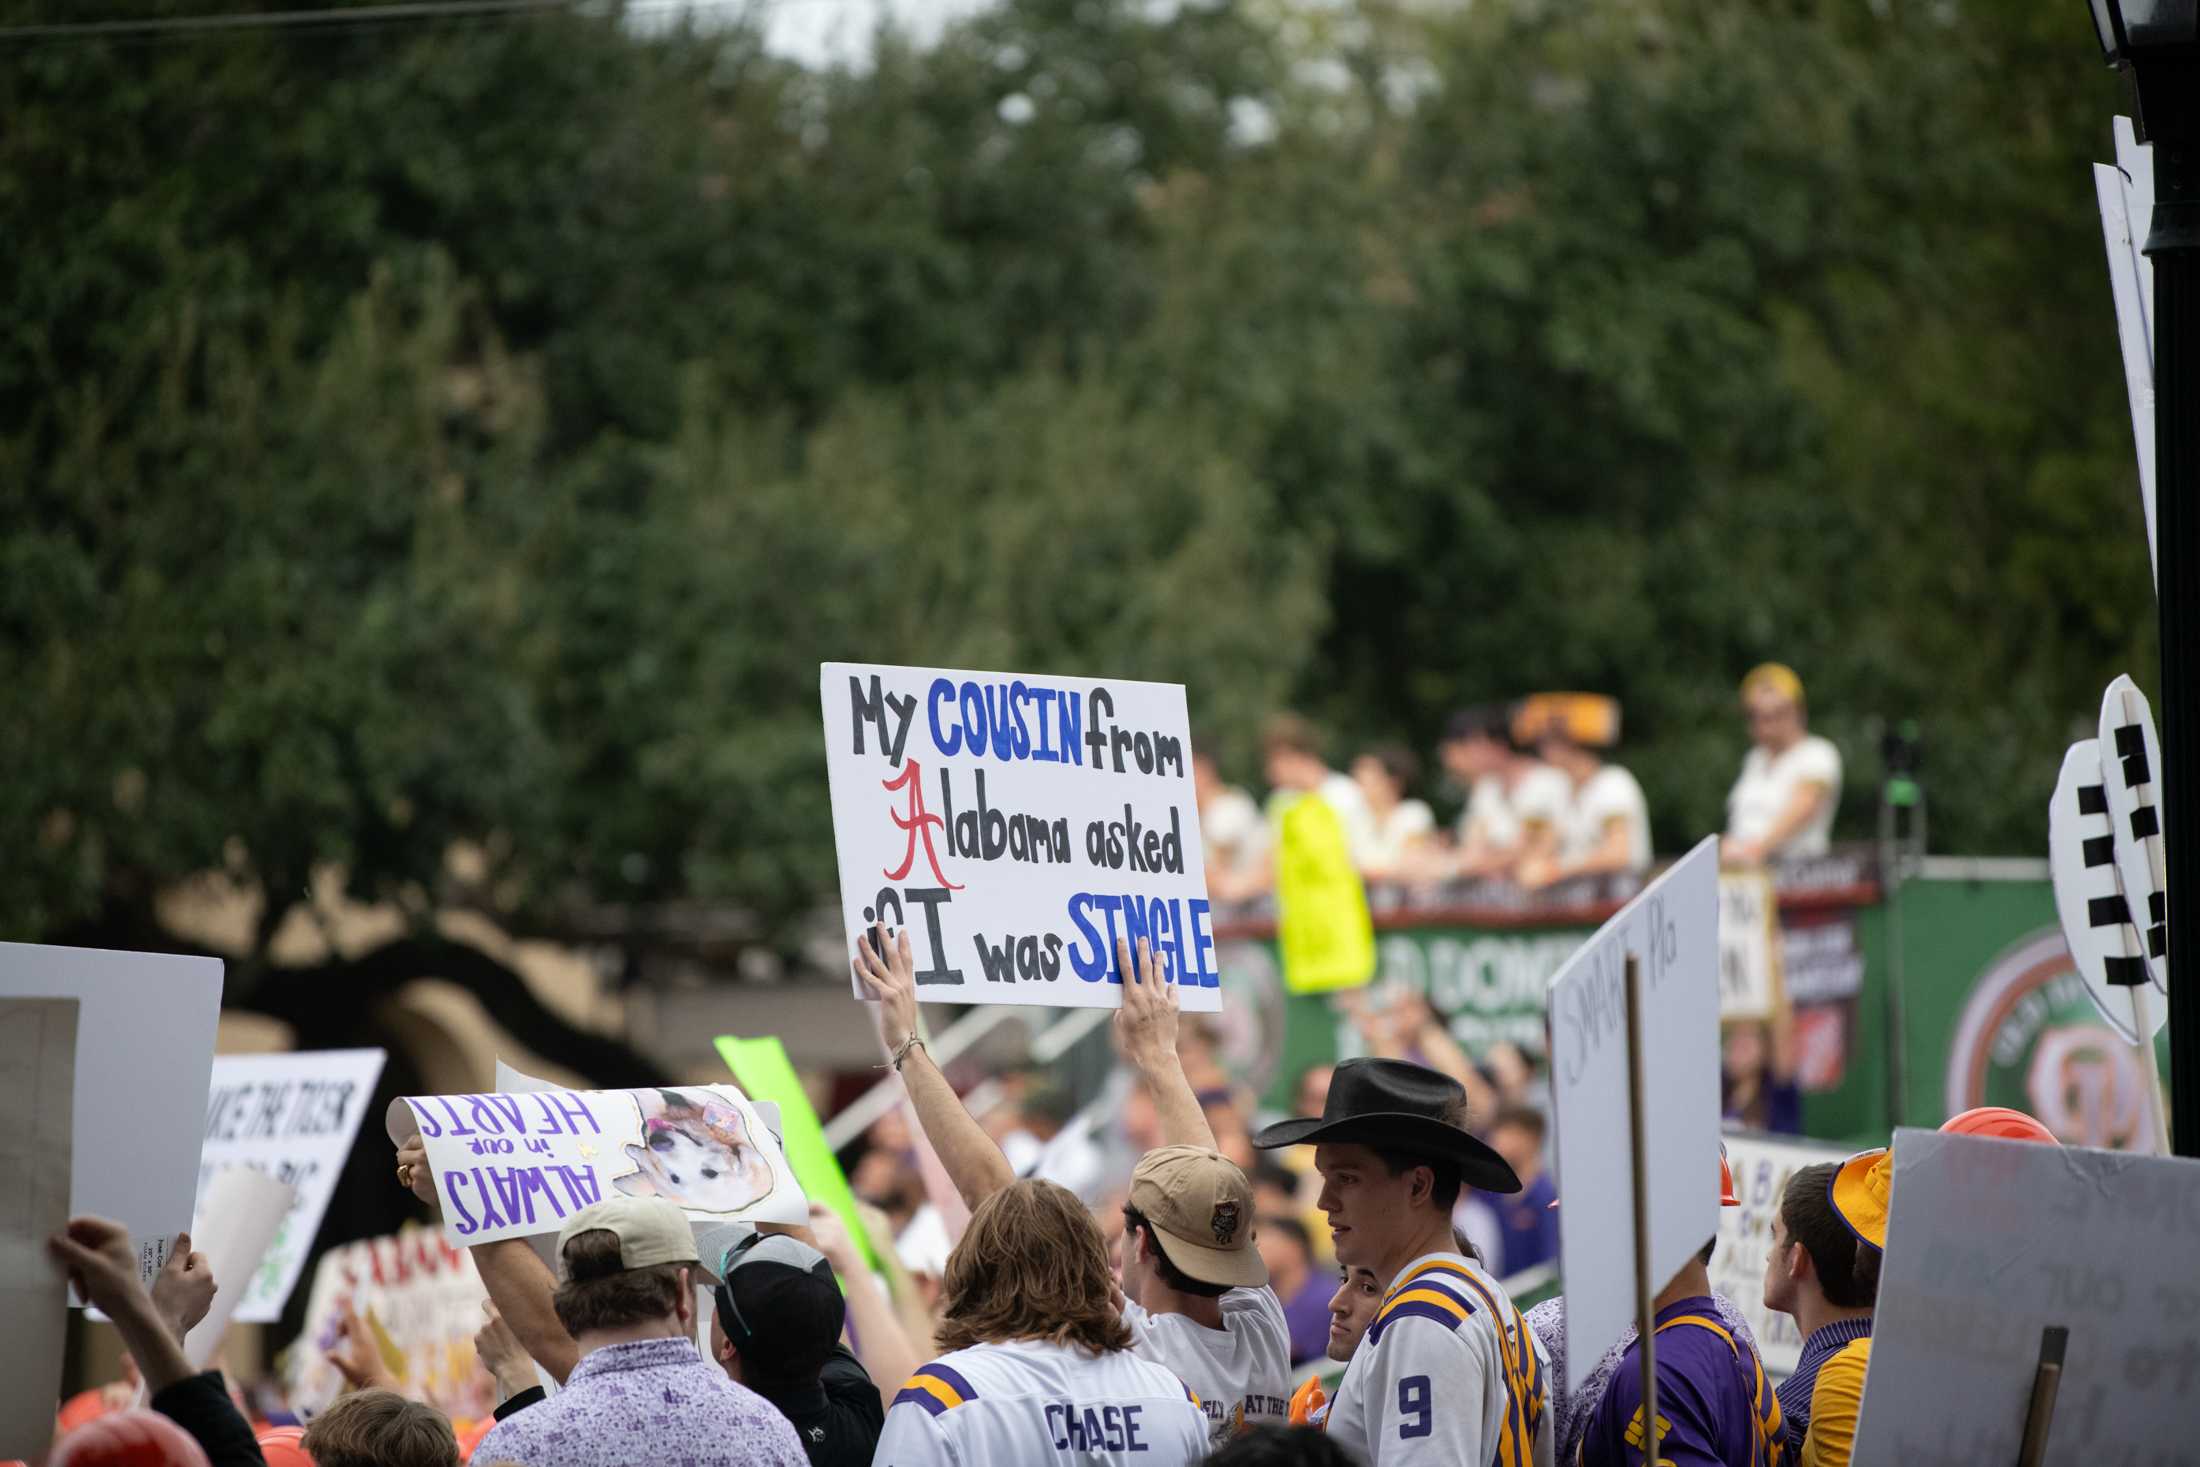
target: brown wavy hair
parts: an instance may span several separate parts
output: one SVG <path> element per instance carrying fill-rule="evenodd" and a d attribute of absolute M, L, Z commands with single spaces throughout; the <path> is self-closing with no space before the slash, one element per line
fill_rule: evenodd
<path fill-rule="evenodd" d="M 1035 1338 L 1100 1353 L 1128 1350 L 1132 1337 L 1111 1297 L 1112 1281 L 1102 1237 L 1094 1219 L 1073 1193 L 1052 1182 L 1025 1178 L 981 1202 L 948 1262 L 944 1279 L 945 1311 L 935 1339 L 941 1352 L 986 1343 Z"/>

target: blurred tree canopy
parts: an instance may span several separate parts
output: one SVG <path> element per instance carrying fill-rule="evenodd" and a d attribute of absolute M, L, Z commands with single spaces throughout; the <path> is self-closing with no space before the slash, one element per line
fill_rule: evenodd
<path fill-rule="evenodd" d="M 587 914 L 702 902 L 752 914 L 758 943 L 781 949 L 834 883 L 817 717 L 817 662 L 842 657 L 1185 680 L 1197 721 L 1244 772 L 1263 715 L 1296 703 L 1338 736 L 1432 739 L 1454 705 L 1563 685 L 1615 692 L 1663 848 L 1715 827 L 1742 745 L 1733 688 L 1757 660 L 1792 662 L 1850 763 L 1849 826 L 1868 825 L 1883 720 L 1921 719 L 1940 849 L 2037 853 L 2059 751 L 2117 670 L 2152 680 L 2153 600 L 2090 175 L 2122 99 L 2075 10 L 1974 1 L 1389 8 L 1129 0 L 1012 0 L 922 46 L 885 32 L 865 67 L 805 71 L 720 12 L 665 30 L 598 13 L 0 45 L 0 680 L 0 934 L 159 946 L 158 892 L 211 869 L 264 892 L 261 947 L 321 868 L 414 914 L 417 930 L 376 971 L 487 962 L 433 936 L 433 911 L 471 903 L 519 933 L 573 934 Z M 259 951 L 239 968 L 241 1001 L 308 1018 L 322 978 L 270 970 Z M 11 23 L 89 18 L 54 0 L 6 7 Z M 245 10 L 149 0 L 130 15 Z"/>

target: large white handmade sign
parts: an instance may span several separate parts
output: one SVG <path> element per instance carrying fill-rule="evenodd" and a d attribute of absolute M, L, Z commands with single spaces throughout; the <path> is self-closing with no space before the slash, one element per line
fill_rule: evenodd
<path fill-rule="evenodd" d="M 191 1225 L 198 1173 L 199 1144 L 222 992 L 222 964 L 215 958 L 0 943 L 0 998 L 76 998 L 79 1004 L 73 1099 L 73 1139 L 69 1213 L 104 1217 L 126 1224 L 137 1250 L 140 1274 L 148 1286 L 164 1263 L 171 1239 Z"/>
<path fill-rule="evenodd" d="M 1905 1129 L 1896 1132 L 1890 1216 L 1854 1462 L 1918 1464 L 2015 1462 L 2046 1328 L 2068 1329 L 2067 1351 L 2044 1461 L 2047 1467 L 2193 1461 L 2196 1390 L 2200 1390 L 2200 1288 L 2192 1263 L 2200 1244 L 2200 1162 Z"/>
<path fill-rule="evenodd" d="M 1752 1330 L 1766 1371 L 1779 1378 L 1792 1374 L 1798 1363 L 1802 1340 L 1793 1317 L 1764 1307 L 1763 1286 L 1771 1243 L 1771 1227 L 1790 1179 L 1803 1166 L 1844 1160 L 1852 1152 L 1791 1137 L 1729 1132 L 1723 1139 L 1740 1206 L 1719 1208 L 1718 1244 L 1709 1268 L 1713 1286 L 1740 1310 Z"/>
<path fill-rule="evenodd" d="M 1644 1075 L 1641 1086 L 1646 1150 L 1650 1287 L 1654 1293 L 1719 1230 L 1719 966 L 1718 841 L 1709 836 L 1607 921 L 1553 977 L 1548 993 L 1563 1276 L 1566 1281 L 1568 1389 L 1577 1389 L 1607 1347 L 1622 1337 L 1635 1315 L 1634 1217 L 1624 966 L 1631 955 L 1640 965 Z"/>
<path fill-rule="evenodd" d="M 486 1319 L 481 1304 L 487 1295 L 469 1252 L 450 1243 L 441 1229 L 413 1227 L 402 1233 L 344 1244 L 321 1254 L 309 1292 L 303 1331 L 285 1358 L 289 1402 L 300 1415 L 310 1419 L 345 1390 L 345 1380 L 326 1355 L 339 1341 L 347 1308 L 375 1339 L 403 1394 L 424 1400 L 459 1423 L 488 1416 L 497 1401 L 490 1375 L 477 1362 L 473 1338 Z"/>
<path fill-rule="evenodd" d="M 1163 979 L 1178 984 L 1184 1010 L 1219 1010 L 1220 982 L 1205 883 L 1184 691 L 1179 685 L 828 662 L 821 670 L 821 699 L 845 931 L 851 948 L 876 922 L 911 935 L 920 1000 L 1096 1007 L 1118 1005 L 1116 938 L 1149 939 Z"/>
<path fill-rule="evenodd" d="M 807 1203 L 770 1130 L 736 1086 L 719 1084 L 619 1091 L 540 1090 L 526 1093 L 412 1097 L 392 1101 L 386 1116 L 387 1133 L 395 1144 L 420 1134 L 436 1181 L 446 1227 L 456 1241 L 468 1244 L 557 1232 L 570 1215 L 609 1196 L 659 1196 L 677 1204 L 695 1221 L 807 1222 Z"/>
<path fill-rule="evenodd" d="M 278 1318 L 302 1271 L 332 1194 L 373 1097 L 386 1055 L 381 1049 L 348 1050 L 217 1056 L 214 1060 L 199 1181 L 200 1223 L 216 1177 L 227 1168 L 251 1167 L 295 1188 L 296 1198 L 260 1265 L 244 1280 L 224 1279 L 223 1289 L 241 1288 L 233 1317 L 240 1322 L 270 1322 Z M 194 1237 L 205 1238 L 205 1228 L 195 1223 Z"/>

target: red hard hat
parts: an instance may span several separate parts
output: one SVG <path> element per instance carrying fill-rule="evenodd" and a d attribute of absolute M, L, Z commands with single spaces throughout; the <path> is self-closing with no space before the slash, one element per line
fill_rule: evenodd
<path fill-rule="evenodd" d="M 1939 1128 L 1942 1133 L 2042 1142 L 2060 1145 L 2059 1138 L 2042 1123 L 2028 1114 L 2007 1107 L 1985 1106 L 1967 1110 L 1951 1118 Z"/>
<path fill-rule="evenodd" d="M 1733 1177 L 1723 1142 L 1720 1151 L 1720 1206 L 1738 1206 L 1743 1205 L 1735 1192 Z"/>
<path fill-rule="evenodd" d="M 107 1414 L 63 1436 L 50 1457 L 48 1467 L 210 1467 L 209 1459 L 196 1440 L 168 1417 L 149 1410 L 135 1409 Z"/>
<path fill-rule="evenodd" d="M 268 1467 L 315 1467 L 314 1461 L 302 1446 L 304 1427 L 269 1427 L 255 1438 Z"/>

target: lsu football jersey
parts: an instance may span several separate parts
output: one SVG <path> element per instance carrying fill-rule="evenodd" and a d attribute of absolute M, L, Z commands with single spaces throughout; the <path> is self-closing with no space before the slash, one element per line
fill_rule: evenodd
<path fill-rule="evenodd" d="M 956 1350 L 920 1368 L 893 1399 L 874 1459 L 874 1467 L 990 1467 L 999 1463 L 1024 1467 L 1192 1467 L 1208 1450 L 1208 1421 L 1195 1396 L 1172 1372 L 1125 1351 L 1100 1354 L 1043 1341 L 1021 1340 Z"/>
<path fill-rule="evenodd" d="M 1548 1361 L 1539 1342 L 1498 1284 L 1471 1261 L 1458 1254 L 1436 1253 L 1409 1262 L 1393 1282 L 1338 1387 L 1328 1413 L 1325 1430 L 1357 1460 L 1375 1467 L 1550 1467 L 1552 1446 L 1545 1406 Z"/>

